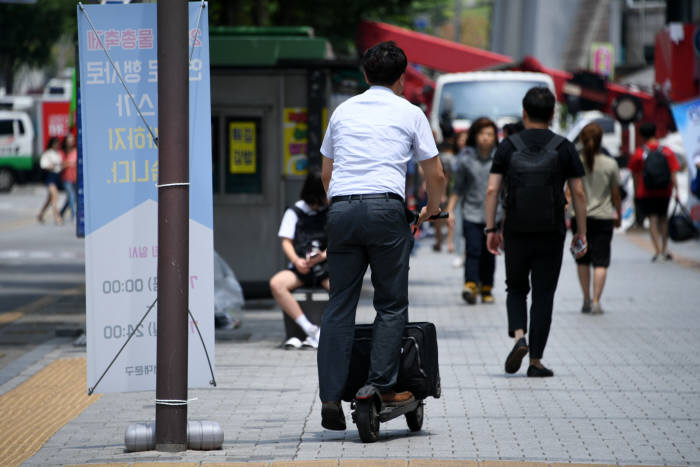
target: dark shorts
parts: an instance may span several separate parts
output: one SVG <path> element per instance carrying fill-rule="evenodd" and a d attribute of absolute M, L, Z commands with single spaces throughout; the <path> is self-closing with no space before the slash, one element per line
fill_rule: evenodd
<path fill-rule="evenodd" d="M 46 171 L 44 181 L 47 186 L 50 185 L 54 185 L 58 187 L 62 186 L 60 175 L 60 173 L 50 172 L 52 171 Z"/>
<path fill-rule="evenodd" d="M 321 286 L 321 282 L 329 276 L 327 266 L 327 262 L 323 262 L 325 263 L 320 263 L 321 269 L 317 271 L 312 271 L 306 274 L 300 273 L 295 267 L 291 266 L 289 268 L 303 284 L 302 287 L 317 287 Z"/>
<path fill-rule="evenodd" d="M 639 200 L 640 206 L 645 216 L 653 215 L 657 215 L 661 217 L 667 217 L 668 209 L 670 198 L 660 197 L 651 197 L 649 198 L 642 198 Z"/>
<path fill-rule="evenodd" d="M 587 218 L 586 224 L 587 228 L 586 238 L 588 243 L 588 249 L 586 253 L 583 257 L 576 259 L 577 264 L 582 265 L 593 265 L 593 267 L 609 267 L 611 254 L 611 249 L 610 247 L 613 234 L 614 225 L 614 221 L 606 219 Z M 572 232 L 576 232 L 577 227 L 575 219 L 572 219 L 571 226 Z"/>

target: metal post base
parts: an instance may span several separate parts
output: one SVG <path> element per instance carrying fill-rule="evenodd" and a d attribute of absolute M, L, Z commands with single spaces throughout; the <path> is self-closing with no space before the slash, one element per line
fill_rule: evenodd
<path fill-rule="evenodd" d="M 187 444 L 159 444 L 155 446 L 155 450 L 161 452 L 182 452 L 187 450 Z"/>
<path fill-rule="evenodd" d="M 173 443 L 164 443 L 156 445 L 155 438 L 155 422 L 133 424 L 128 426 L 125 432 L 125 440 L 126 450 L 132 452 L 154 450 L 164 452 L 182 452 L 188 449 L 197 450 L 218 450 L 222 448 L 224 437 L 223 431 L 219 423 L 211 421 L 188 421 L 187 428 L 187 444 Z"/>

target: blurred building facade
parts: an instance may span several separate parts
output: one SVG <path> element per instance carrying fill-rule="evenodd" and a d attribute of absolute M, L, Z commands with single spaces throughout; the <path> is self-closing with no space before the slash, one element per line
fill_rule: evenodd
<path fill-rule="evenodd" d="M 617 67 L 637 69 L 653 64 L 654 36 L 670 22 L 697 22 L 700 17 L 700 0 L 523 0 L 519 1 L 503 0 L 493 0 L 491 35 L 491 50 L 513 57 L 516 61 L 528 56 L 535 56 L 544 66 L 572 71 L 588 67 L 591 44 L 596 43 L 610 43 L 615 52 L 615 63 Z"/>

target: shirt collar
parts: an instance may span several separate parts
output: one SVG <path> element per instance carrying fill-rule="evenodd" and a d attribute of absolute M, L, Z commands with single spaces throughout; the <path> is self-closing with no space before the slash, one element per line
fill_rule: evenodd
<path fill-rule="evenodd" d="M 371 86 L 368 91 L 391 93 L 389 94 L 395 95 L 393 91 L 389 88 L 385 86 L 377 85 L 371 85 Z"/>

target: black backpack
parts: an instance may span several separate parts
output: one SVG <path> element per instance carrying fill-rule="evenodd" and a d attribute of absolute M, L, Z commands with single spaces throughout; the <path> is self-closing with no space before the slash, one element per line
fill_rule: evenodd
<path fill-rule="evenodd" d="M 642 175 L 645 188 L 650 190 L 661 189 L 666 189 L 670 186 L 671 180 L 671 173 L 670 168 L 665 156 L 660 145 L 656 150 L 652 150 L 645 146 L 644 149 L 646 156 L 644 160 Z"/>
<path fill-rule="evenodd" d="M 296 253 L 301 258 L 305 258 L 307 251 L 314 240 L 319 241 L 319 246 L 321 251 L 326 249 L 327 245 L 326 225 L 327 211 L 325 206 L 312 215 L 306 213 L 295 205 L 290 208 L 296 213 L 298 218 L 295 231 L 294 238 L 292 242 Z"/>
<path fill-rule="evenodd" d="M 509 229 L 521 232 L 550 232 L 560 230 L 564 224 L 564 207 L 566 203 L 562 187 L 562 177 L 557 147 L 566 140 L 557 134 L 543 147 L 533 150 L 527 147 L 518 134 L 508 137 L 515 149 L 512 154 L 507 175 L 506 220 Z"/>

